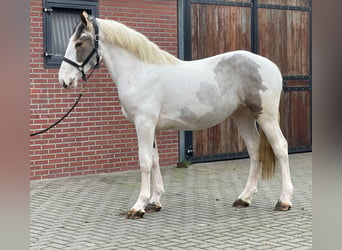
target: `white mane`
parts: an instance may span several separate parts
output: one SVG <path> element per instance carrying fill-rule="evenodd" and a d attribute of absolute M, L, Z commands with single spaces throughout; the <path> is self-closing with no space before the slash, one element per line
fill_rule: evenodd
<path fill-rule="evenodd" d="M 109 42 L 129 51 L 145 62 L 155 64 L 166 64 L 164 63 L 175 64 L 179 62 L 179 61 L 176 57 L 165 51 L 160 49 L 156 44 L 150 41 L 147 37 L 140 33 L 118 22 L 111 20 L 97 19 L 99 24 L 99 30 L 101 39 Z"/>

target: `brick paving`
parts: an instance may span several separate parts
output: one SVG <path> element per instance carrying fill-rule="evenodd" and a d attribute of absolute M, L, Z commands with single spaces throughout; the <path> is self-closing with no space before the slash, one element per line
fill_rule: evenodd
<path fill-rule="evenodd" d="M 35 181 L 31 181 L 31 204 L 30 249 L 75 249 L 89 250 L 98 249 L 108 250 L 117 249 L 259 249 L 312 249 L 312 153 L 290 155 L 291 172 L 295 191 L 293 199 L 293 208 L 287 212 L 277 212 L 272 210 L 280 195 L 280 173 L 271 181 L 260 181 L 257 194 L 249 208 L 232 208 L 232 204 L 244 187 L 249 169 L 249 159 L 195 164 L 186 169 L 178 169 L 174 167 L 163 167 L 162 172 L 166 193 L 164 193 L 161 200 L 163 207 L 160 212 L 145 214 L 144 218 L 139 220 L 127 220 L 123 215 L 136 201 L 140 187 L 140 171 L 132 171 Z"/>

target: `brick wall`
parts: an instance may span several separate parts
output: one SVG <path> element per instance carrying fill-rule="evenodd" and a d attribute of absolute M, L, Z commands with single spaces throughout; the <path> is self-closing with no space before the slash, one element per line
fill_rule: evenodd
<path fill-rule="evenodd" d="M 77 107 L 64 121 L 48 132 L 30 138 L 30 179 L 52 178 L 117 171 L 138 168 L 138 154 L 137 141 L 134 126 L 123 117 L 115 85 L 110 78 L 107 70 L 103 64 L 97 69 L 87 84 L 85 93 Z M 30 0 L 30 132 L 38 131 L 50 125 L 66 113 L 79 95 L 79 89 L 66 90 L 62 88 L 58 82 L 58 69 L 45 69 L 43 63 L 43 43 L 42 0 Z M 162 48 L 177 56 L 177 1 L 150 0 L 120 1 L 107 0 L 109 1 L 99 1 L 99 14 L 101 18 L 115 19 L 143 33 Z M 159 149 L 161 165 L 174 165 L 178 159 L 178 133 L 169 131 L 158 132 L 157 139 Z"/>

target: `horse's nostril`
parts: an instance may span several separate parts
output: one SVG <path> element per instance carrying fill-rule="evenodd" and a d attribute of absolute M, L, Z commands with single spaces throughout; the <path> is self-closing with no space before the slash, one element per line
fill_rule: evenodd
<path fill-rule="evenodd" d="M 66 83 L 65 84 L 64 80 L 62 85 L 65 89 L 66 88 L 68 87 Z"/>

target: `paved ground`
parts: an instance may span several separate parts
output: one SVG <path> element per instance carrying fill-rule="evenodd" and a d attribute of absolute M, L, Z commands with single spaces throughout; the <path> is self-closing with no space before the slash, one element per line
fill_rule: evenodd
<path fill-rule="evenodd" d="M 312 249 L 312 174 L 311 153 L 290 155 L 291 168 L 295 190 L 292 210 L 285 212 L 274 212 L 273 208 L 280 194 L 280 173 L 271 181 L 263 181 L 259 183 L 258 193 L 250 207 L 237 209 L 230 206 L 243 189 L 248 173 L 248 159 L 231 161 L 195 164 L 186 169 L 179 169 L 172 167 L 163 168 L 162 173 L 166 191 L 161 200 L 163 207 L 160 212 L 147 214 L 140 220 L 127 220 L 123 215 L 136 201 L 140 186 L 140 173 L 135 171 L 38 181 L 31 181 L 31 208 L 30 249 L 80 249 L 84 250 L 99 249 L 235 249 Z"/>

